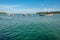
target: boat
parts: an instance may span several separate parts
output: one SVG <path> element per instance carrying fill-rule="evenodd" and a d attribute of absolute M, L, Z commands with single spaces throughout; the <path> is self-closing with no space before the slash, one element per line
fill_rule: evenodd
<path fill-rule="evenodd" d="M 46 16 L 53 16 L 53 14 L 49 14 Z"/>
<path fill-rule="evenodd" d="M 9 13 L 6 15 L 11 16 L 15 16 L 13 14 Z"/>
<path fill-rule="evenodd" d="M 23 16 L 26 16 L 26 14 L 23 14 Z"/>
<path fill-rule="evenodd" d="M 46 16 L 43 14 L 39 14 L 39 16 Z"/>

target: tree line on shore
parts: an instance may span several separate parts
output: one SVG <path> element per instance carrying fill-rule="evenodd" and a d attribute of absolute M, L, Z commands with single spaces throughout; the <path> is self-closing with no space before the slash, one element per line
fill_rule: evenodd
<path fill-rule="evenodd" d="M 35 14 L 60 14 L 60 11 L 55 11 L 53 12 L 38 12 Z"/>
<path fill-rule="evenodd" d="M 0 12 L 0 14 L 7 14 L 4 12 Z"/>
<path fill-rule="evenodd" d="M 36 12 L 36 14 L 60 14 L 60 11 L 55 11 L 53 12 Z M 5 12 L 0 12 L 0 14 L 8 14 Z"/>

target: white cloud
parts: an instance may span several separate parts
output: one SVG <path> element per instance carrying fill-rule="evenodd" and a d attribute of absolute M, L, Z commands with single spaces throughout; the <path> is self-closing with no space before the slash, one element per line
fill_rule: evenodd
<path fill-rule="evenodd" d="M 1 12 L 14 13 L 25 13 L 23 12 L 28 13 L 34 13 L 42 11 L 54 11 L 59 9 L 47 8 L 23 8 L 22 6 L 16 5 L 0 5 L 0 10 Z"/>
<path fill-rule="evenodd" d="M 0 5 L 0 11 L 10 13 L 24 13 L 22 12 L 30 13 L 34 13 L 40 11 L 40 9 L 38 8 L 24 8 L 24 9 L 18 5 Z"/>
<path fill-rule="evenodd" d="M 14 13 L 18 12 L 17 8 L 21 7 L 18 5 L 0 5 L 0 11 L 10 13 Z"/>

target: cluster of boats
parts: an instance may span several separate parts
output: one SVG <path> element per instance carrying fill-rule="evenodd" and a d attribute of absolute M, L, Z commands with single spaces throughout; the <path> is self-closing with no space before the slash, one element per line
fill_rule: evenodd
<path fill-rule="evenodd" d="M 10 14 L 12 13 L 8 14 L 10 13 L 6 14 L 9 16 L 14 16 L 14 14 Z M 27 14 L 23 14 L 21 15 L 26 16 Z M 34 14 L 29 14 L 28 15 L 32 16 Z"/>
<path fill-rule="evenodd" d="M 53 14 L 37 14 L 40 16 L 53 16 Z M 10 13 L 6 14 L 9 16 L 14 16 L 14 14 L 10 14 L 12 13 L 8 14 Z M 27 14 L 21 14 L 24 16 L 26 16 Z M 34 15 L 32 14 L 28 14 L 29 15 L 32 16 Z"/>

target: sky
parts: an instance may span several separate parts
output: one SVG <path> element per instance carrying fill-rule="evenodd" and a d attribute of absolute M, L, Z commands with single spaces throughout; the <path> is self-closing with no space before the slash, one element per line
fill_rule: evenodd
<path fill-rule="evenodd" d="M 34 13 L 38 12 L 51 11 L 60 11 L 60 0 L 0 0 L 0 12 L 15 13 Z"/>

